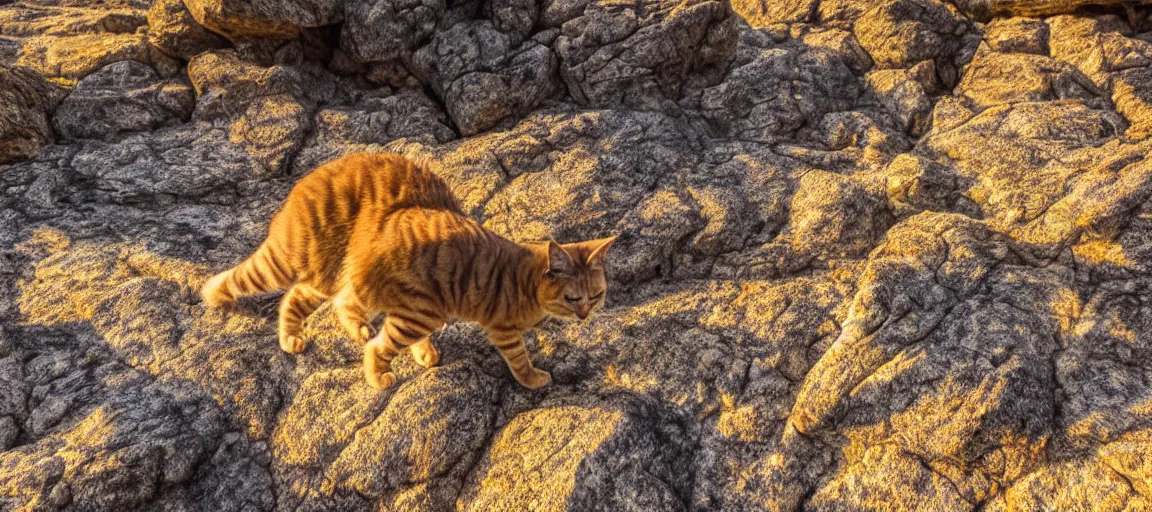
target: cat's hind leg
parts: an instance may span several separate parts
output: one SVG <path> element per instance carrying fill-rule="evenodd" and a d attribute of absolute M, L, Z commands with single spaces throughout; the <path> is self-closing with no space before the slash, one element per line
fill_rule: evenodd
<path fill-rule="evenodd" d="M 278 329 L 279 333 L 279 341 L 281 349 L 288 353 L 294 354 L 302 352 L 307 346 L 307 342 L 301 335 L 304 320 L 314 312 L 327 297 L 323 294 L 310 286 L 298 283 L 290 288 L 281 301 L 279 309 Z"/>
<path fill-rule="evenodd" d="M 391 361 L 404 349 L 427 338 L 431 332 L 443 325 L 443 320 L 410 317 L 396 313 L 388 315 L 379 333 L 365 346 L 364 359 L 365 378 L 371 386 L 379 389 L 388 388 L 396 382 L 396 376 L 391 369 Z"/>
<path fill-rule="evenodd" d="M 347 332 L 351 338 L 362 343 L 368 341 L 375 333 L 368 320 L 368 313 L 351 285 L 345 285 L 336 295 L 333 299 L 333 308 L 339 323 Z"/>

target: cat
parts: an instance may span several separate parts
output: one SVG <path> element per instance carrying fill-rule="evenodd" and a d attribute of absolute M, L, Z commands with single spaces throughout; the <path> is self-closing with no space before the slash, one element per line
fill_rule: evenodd
<path fill-rule="evenodd" d="M 607 285 L 605 277 L 606 254 L 616 237 L 560 245 L 554 241 L 520 244 L 501 237 L 468 217 L 446 183 L 424 165 L 395 154 L 357 153 L 326 163 L 298 181 L 269 225 L 268 235 L 260 247 L 242 263 L 207 280 L 201 291 L 203 302 L 210 307 L 225 306 L 240 297 L 288 288 L 279 306 L 279 346 L 288 353 L 301 353 L 308 344 L 301 336 L 303 321 L 330 297 L 337 320 L 353 339 L 365 342 L 363 371 L 370 386 L 387 389 L 397 381 L 390 361 L 408 346 L 416 362 L 425 368 L 436 365 L 440 358 L 428 335 L 449 321 L 459 319 L 479 323 L 519 383 L 533 390 L 551 383 L 551 374 L 532 366 L 522 334 L 548 317 L 585 319 L 604 304 Z M 382 311 L 386 316 L 378 332 L 368 320 Z"/>

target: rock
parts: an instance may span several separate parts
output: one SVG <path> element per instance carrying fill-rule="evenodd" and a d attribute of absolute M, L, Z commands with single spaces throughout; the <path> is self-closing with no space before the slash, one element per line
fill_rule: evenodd
<path fill-rule="evenodd" d="M 673 6 L 640 1 L 631 2 L 627 8 L 610 2 L 590 1 L 580 16 L 565 23 L 554 47 L 560 62 L 560 72 L 570 94 L 580 104 L 594 106 L 617 106 L 656 110 L 675 110 L 674 104 L 679 100 L 685 77 L 692 74 L 714 75 L 721 73 L 731 56 L 736 39 L 735 18 L 729 6 L 712 0 L 685 0 Z"/>
<path fill-rule="evenodd" d="M 496 0 L 484 3 L 485 14 L 496 30 L 506 34 L 512 39 L 513 43 L 517 44 L 530 36 L 538 20 L 539 8 L 534 0 Z"/>
<path fill-rule="evenodd" d="M 1051 31 L 1050 42 L 1052 57 L 1075 66 L 1102 88 L 1107 88 L 1110 74 L 1127 69 L 1148 67 L 1152 62 L 1152 42 L 1127 37 L 1128 25 L 1115 16 L 1102 16 L 1098 18 L 1084 18 L 1065 15 L 1047 19 Z"/>
<path fill-rule="evenodd" d="M 429 135 L 435 143 L 445 143 L 455 138 L 455 134 L 447 127 L 444 114 L 431 99 L 419 92 L 408 90 L 388 97 L 370 99 L 348 111 L 327 110 L 321 112 L 318 116 L 323 124 L 319 129 L 324 130 L 332 137 L 356 144 L 384 144 L 398 138 L 416 138 Z"/>
<path fill-rule="evenodd" d="M 493 127 L 505 120 L 515 121 L 535 108 L 558 88 L 556 77 L 556 57 L 549 48 L 530 40 L 514 48 L 510 38 L 486 22 L 476 24 L 460 23 L 447 31 L 439 33 L 433 41 L 415 54 L 413 60 L 420 74 L 425 77 L 445 103 L 448 114 L 463 135 L 472 135 Z"/>
<path fill-rule="evenodd" d="M 731 4 L 735 12 L 746 20 L 752 26 L 757 28 L 774 23 L 784 23 L 809 22 L 813 20 L 819 2 L 814 0 L 790 0 L 782 2 L 759 0 L 737 0 Z"/>
<path fill-rule="evenodd" d="M 932 137 L 925 141 L 924 147 L 939 155 L 949 155 L 962 178 L 971 179 L 974 186 L 965 194 L 981 205 L 984 217 L 991 216 L 1006 222 L 1027 222 L 1043 212 L 1066 193 L 1063 183 L 1071 175 L 1080 172 L 1074 164 L 1065 165 L 1057 161 L 1058 155 L 1102 144 L 1123 130 L 1123 121 L 1113 112 L 1093 109 L 1078 102 L 1021 103 L 1013 107 L 995 107 L 980 113 L 958 128 Z"/>
<path fill-rule="evenodd" d="M 744 21 L 724 3 L 584 0 L 346 3 L 360 16 L 308 27 L 321 4 L 236 4 L 221 23 L 253 23 L 224 50 L 177 4 L 161 1 L 147 30 L 147 0 L 42 0 L 0 8 L 0 62 L 41 57 L 40 70 L 0 66 L 0 148 L 18 155 L 0 166 L 0 297 L 0 391 L 0 509 L 29 510 L 725 510 L 1146 510 L 1152 482 L 1152 299 L 1152 141 L 1145 126 L 1146 34 L 1136 7 L 1127 21 L 1100 8 L 1045 19 L 1009 18 L 977 23 L 939 0 L 738 2 Z M 530 391 L 517 384 L 479 326 L 460 321 L 431 334 L 442 364 L 425 370 L 406 353 L 396 358 L 397 387 L 381 392 L 363 384 L 362 347 L 345 335 L 327 302 L 304 323 L 308 351 L 288 356 L 276 344 L 276 294 L 246 298 L 229 309 L 205 308 L 196 293 L 205 279 L 253 253 L 293 184 L 324 161 L 359 151 L 398 152 L 423 161 L 451 187 L 472 219 L 510 239 L 571 241 L 617 235 L 608 262 L 606 304 L 586 321 L 547 320 L 524 335 L 532 362 L 553 375 L 553 385 Z M 185 82 L 183 57 L 196 103 L 190 119 L 187 84 L 169 109 L 162 89 Z M 48 120 L 66 121 L 52 144 Z"/>
<path fill-rule="evenodd" d="M 877 187 L 832 173 L 814 171 L 804 175 L 801 179 L 791 205 L 790 239 L 797 252 L 810 258 L 850 258 L 863 256 L 883 234 L 891 222 L 885 210 L 876 207 L 882 200 Z"/>
<path fill-rule="evenodd" d="M 341 29 L 340 47 L 358 62 L 383 62 L 409 56 L 411 52 L 428 40 L 446 10 L 446 0 L 426 0 L 410 1 L 390 0 L 382 2 L 371 0 L 350 0 L 345 7 L 347 21 Z"/>
<path fill-rule="evenodd" d="M 435 102 L 419 91 L 405 90 L 393 95 L 381 98 L 368 98 L 350 107 L 324 108 L 318 111 L 314 119 L 315 133 L 296 159 L 295 166 L 307 172 L 322 163 L 342 155 L 366 150 L 371 145 L 383 145 L 398 139 L 404 138 L 429 144 L 445 143 L 456 138 L 455 132 L 449 127 L 447 117 Z"/>
<path fill-rule="evenodd" d="M 968 26 L 965 20 L 952 12 L 946 4 L 933 0 L 894 0 L 886 1 L 862 14 L 854 26 L 853 30 L 862 47 L 867 50 L 879 68 L 906 68 L 924 60 L 936 60 L 938 66 L 948 65 L 961 47 L 960 37 L 967 31 Z"/>
<path fill-rule="evenodd" d="M 185 0 L 186 8 L 199 24 L 212 31 L 234 40 L 253 38 L 267 38 L 288 39 L 296 36 L 302 28 L 318 27 L 343 21 L 343 3 L 332 0 L 301 0 L 293 2 L 286 2 L 263 0 L 226 1 L 220 0 Z"/>
<path fill-rule="evenodd" d="M 931 126 L 931 114 L 933 105 L 928 92 L 934 89 L 936 78 L 932 61 L 925 61 L 910 70 L 879 70 L 869 73 L 866 78 L 867 85 L 889 112 L 893 114 L 902 126 L 903 130 L 915 137 L 925 134 Z"/>
<path fill-rule="evenodd" d="M 854 73 L 861 74 L 869 70 L 873 64 L 870 56 L 860 45 L 852 33 L 846 30 L 832 29 L 805 33 L 801 40 L 803 44 L 818 48 L 823 48 L 839 55 L 844 62 Z"/>
<path fill-rule="evenodd" d="M 980 217 L 979 207 L 964 194 L 972 185 L 969 181 L 947 166 L 920 156 L 902 154 L 894 159 L 886 170 L 887 180 L 887 191 L 889 206 L 897 216 L 911 215 L 923 211 L 950 211 L 964 214 L 970 217 Z"/>
<path fill-rule="evenodd" d="M 804 126 L 818 123 L 822 116 L 830 112 L 850 109 L 859 93 L 859 81 L 838 57 L 826 50 L 803 47 L 784 47 L 761 50 L 752 61 L 732 69 L 720 84 L 704 89 L 699 100 L 699 105 L 705 118 L 727 135 L 749 140 L 771 140 L 775 137 L 784 136 Z"/>
<path fill-rule="evenodd" d="M 1009 103 L 1063 99 L 1091 99 L 1098 95 L 1099 91 L 1090 80 L 1077 70 L 1063 63 L 1047 57 L 1023 54 L 988 53 L 979 56 L 969 65 L 956 89 L 957 93 L 972 99 L 979 106 L 986 107 Z"/>
<path fill-rule="evenodd" d="M 53 118 L 54 128 L 65 138 L 111 138 L 122 132 L 146 130 L 167 124 L 183 122 L 191 115 L 195 102 L 192 88 L 186 84 L 173 80 L 164 81 L 149 67 L 133 61 L 123 61 L 109 65 L 81 80 L 73 91 L 61 102 Z"/>
<path fill-rule="evenodd" d="M 233 121 L 229 129 L 229 140 L 245 149 L 252 161 L 257 163 L 266 173 L 278 173 L 300 147 L 310 127 L 310 112 L 296 101 L 290 94 L 279 94 L 255 99 L 239 117 Z"/>
<path fill-rule="evenodd" d="M 688 483 L 684 473 L 676 470 L 687 455 L 682 430 L 677 428 L 674 419 L 661 414 L 656 405 L 640 400 L 612 396 L 573 403 L 544 403 L 538 408 L 516 416 L 494 437 L 489 455 L 477 465 L 464 487 L 462 510 L 525 509 L 579 509 L 676 510 L 684 508 L 680 496 L 686 492 Z"/>
<path fill-rule="evenodd" d="M 238 116 L 254 101 L 260 98 L 284 94 L 288 94 L 298 102 L 312 104 L 332 98 L 335 86 L 329 81 L 333 78 L 323 70 L 313 66 L 276 65 L 265 67 L 242 59 L 235 51 L 225 50 L 200 54 L 188 63 L 188 76 L 197 94 L 196 118 L 207 119 Z"/>
<path fill-rule="evenodd" d="M 1090 6 L 1106 6 L 1122 4 L 1119 0 L 1068 0 L 1046 1 L 994 0 L 956 0 L 955 4 L 961 11 L 966 13 L 970 16 L 978 18 L 987 18 L 993 16 L 1031 16 L 1035 17 L 1069 13 Z"/>
<path fill-rule="evenodd" d="M 326 478 L 339 488 L 353 490 L 366 497 L 391 497 L 399 505 L 412 502 L 413 496 L 404 495 L 414 487 L 417 494 L 431 494 L 423 499 L 442 506 L 452 502 L 449 480 L 462 478 L 475 451 L 481 448 L 490 435 L 496 408 L 494 401 L 495 391 L 492 381 L 472 365 L 458 363 L 428 370 L 415 381 L 401 386 L 377 418 L 357 433 L 328 469 Z M 428 464 L 412 465 L 412 460 L 426 460 Z"/>
<path fill-rule="evenodd" d="M 223 47 L 227 43 L 224 39 L 201 26 L 188 10 L 182 0 L 157 0 L 148 11 L 149 41 L 156 47 L 168 55 L 186 60 L 206 51 Z"/>
<path fill-rule="evenodd" d="M 1040 55 L 1048 55 L 1049 27 L 1043 20 L 1023 18 L 1008 18 L 1006 19 L 995 19 L 988 23 L 985 29 L 985 39 L 993 50 L 1003 53 L 1026 53 Z"/>
<path fill-rule="evenodd" d="M 17 63 L 32 68 L 47 77 L 56 77 L 70 79 L 78 79 L 88 75 L 111 63 L 126 60 L 132 60 L 145 64 L 151 64 L 159 58 L 165 58 L 148 41 L 147 35 L 140 33 L 128 34 L 85 34 L 67 37 L 47 36 L 40 36 L 26 40 Z"/>
<path fill-rule="evenodd" d="M 21 160 L 34 155 L 45 145 L 52 143 L 54 139 L 49 118 L 64 93 L 34 72 L 25 68 L 0 65 L 0 164 Z"/>
<path fill-rule="evenodd" d="M 1127 133 L 1132 138 L 1145 138 L 1152 133 L 1152 73 L 1147 69 L 1133 69 L 1117 73 L 1112 80 L 1112 101 L 1116 106 L 1116 110 L 1125 117 L 1129 125 Z"/>

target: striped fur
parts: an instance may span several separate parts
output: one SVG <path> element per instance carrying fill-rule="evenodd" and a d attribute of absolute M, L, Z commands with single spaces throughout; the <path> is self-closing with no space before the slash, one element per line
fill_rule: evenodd
<path fill-rule="evenodd" d="M 426 367 L 438 364 L 439 356 L 428 337 L 431 332 L 456 318 L 481 324 L 519 382 L 533 389 L 550 383 L 550 374 L 531 365 L 522 334 L 548 316 L 585 318 L 603 304 L 606 287 L 604 273 L 606 254 L 614 238 L 562 245 L 557 243 L 519 244 L 500 237 L 466 216 L 446 183 L 422 165 L 398 155 L 361 153 L 327 163 L 300 180 L 271 222 L 267 239 L 246 261 L 210 279 L 201 290 L 206 306 L 224 306 L 243 296 L 287 289 L 280 306 L 279 333 L 281 349 L 294 354 L 306 349 L 301 323 L 324 301 L 331 299 L 339 323 L 355 339 L 366 341 L 364 364 L 367 381 L 377 387 L 388 387 L 396 381 L 389 362 L 407 347 L 418 363 Z M 387 315 L 378 332 L 369 322 L 379 312 Z"/>

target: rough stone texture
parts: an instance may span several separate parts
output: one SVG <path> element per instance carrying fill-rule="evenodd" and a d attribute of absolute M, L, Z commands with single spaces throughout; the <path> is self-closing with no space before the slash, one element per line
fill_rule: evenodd
<path fill-rule="evenodd" d="M 159 49 L 169 55 L 187 60 L 205 51 L 222 47 L 227 43 L 224 39 L 200 25 L 188 10 L 182 0 L 157 0 L 148 11 L 149 41 Z"/>
<path fill-rule="evenodd" d="M 345 7 L 347 20 L 341 30 L 340 42 L 342 47 L 352 58 L 362 62 L 383 62 L 405 56 L 428 40 L 447 9 L 445 0 L 348 0 Z"/>
<path fill-rule="evenodd" d="M 755 56 L 747 63 L 733 66 L 721 83 L 703 90 L 699 96 L 699 107 L 705 117 L 725 134 L 740 139 L 769 140 L 782 135 L 787 135 L 803 127 L 817 124 L 824 115 L 830 112 L 849 110 L 859 94 L 860 81 L 845 64 L 841 56 L 821 48 L 812 48 L 805 44 L 757 49 Z"/>
<path fill-rule="evenodd" d="M 514 48 L 510 37 L 499 31 L 488 22 L 480 22 L 475 24 L 461 23 L 446 31 L 438 33 L 432 42 L 417 52 L 413 58 L 416 67 L 446 104 L 447 111 L 462 135 L 470 136 L 491 128 L 506 119 L 518 119 L 532 110 L 555 91 L 559 84 L 555 81 L 557 65 L 556 58 L 551 49 L 534 41 L 528 41 Z"/>
<path fill-rule="evenodd" d="M 275 38 L 289 38 L 294 36 L 303 28 L 318 27 L 340 22 L 343 18 L 343 2 L 335 0 L 184 0 L 187 9 L 199 24 L 208 29 L 234 40 L 262 37 Z"/>
<path fill-rule="evenodd" d="M 6 162 L 0 171 L 0 510 L 984 510 L 1148 510 L 1152 504 L 1152 209 L 1152 82 L 1145 27 L 1101 10 L 1048 18 L 967 19 L 948 4 L 930 0 L 781 2 L 641 1 L 347 2 L 343 27 L 313 27 L 302 2 L 236 17 L 288 28 L 236 38 L 234 49 L 215 48 L 176 5 L 161 1 L 147 18 L 147 1 L 28 1 L 0 6 L 0 112 Z M 512 239 L 567 241 L 619 234 L 610 259 L 608 306 L 585 323 L 546 322 L 526 337 L 532 359 L 553 374 L 554 385 L 534 392 L 520 387 L 476 326 L 458 323 L 432 334 L 443 364 L 427 372 L 402 354 L 395 389 L 375 392 L 362 381 L 359 346 L 346 338 L 325 304 L 304 327 L 312 348 L 290 357 L 275 344 L 276 297 L 252 298 L 229 310 L 207 310 L 195 292 L 204 279 L 250 253 L 293 183 L 322 162 L 356 151 L 393 151 L 427 159 L 478 222 Z M 19 58 L 38 66 L 9 68 Z"/>
<path fill-rule="evenodd" d="M 711 0 L 687 0 L 672 2 L 652 0 L 634 0 L 624 3 L 596 0 L 588 2 L 579 16 L 565 22 L 555 44 L 562 76 L 572 96 L 578 103 L 596 106 L 617 105 L 656 110 L 674 109 L 673 103 L 680 99 L 685 74 L 724 70 L 736 40 L 735 17 L 728 4 Z"/>
<path fill-rule="evenodd" d="M 930 127 L 933 104 L 929 94 L 936 89 L 936 80 L 935 67 L 932 61 L 924 61 L 908 70 L 877 70 L 868 74 L 866 80 L 869 89 L 877 96 L 881 103 L 900 123 L 903 129 L 914 136 L 920 136 L 927 132 Z"/>
<path fill-rule="evenodd" d="M 6 163 L 27 158 L 34 155 L 45 145 L 51 143 L 54 139 L 49 119 L 52 111 L 63 96 L 63 92 L 29 69 L 0 65 L 0 163 Z"/>
<path fill-rule="evenodd" d="M 854 31 L 861 44 L 870 54 L 879 68 L 905 68 L 924 60 L 937 59 L 940 66 L 954 57 L 960 46 L 960 38 L 967 29 L 966 20 L 952 13 L 947 4 L 933 0 L 885 0 L 875 7 L 863 13 L 854 25 Z"/>
<path fill-rule="evenodd" d="M 1040 55 L 1048 55 L 1049 51 L 1048 46 L 1049 30 L 1048 26 L 1043 20 L 1022 18 L 995 19 L 985 26 L 985 39 L 994 51 L 1006 53 L 1028 53 Z"/>
<path fill-rule="evenodd" d="M 754 27 L 759 27 L 775 23 L 791 23 L 812 21 L 819 3 L 817 0 L 787 0 L 783 1 L 765 0 L 736 0 L 731 2 L 734 10 Z"/>
<path fill-rule="evenodd" d="M 148 66 L 132 61 L 123 61 L 109 65 L 79 81 L 76 88 L 61 102 L 53 117 L 54 128 L 65 138 L 110 138 L 122 132 L 141 131 L 167 124 L 183 122 L 189 118 L 195 105 L 195 98 L 191 87 L 185 83 L 173 80 L 164 81 Z"/>
<path fill-rule="evenodd" d="M 0 34 L 11 46 L 15 62 L 34 69 L 46 76 L 64 82 L 72 82 L 111 63 L 124 60 L 134 60 L 155 67 L 162 76 L 169 77 L 182 71 L 177 63 L 148 42 L 146 5 L 111 4 L 97 8 L 78 8 L 53 2 L 36 3 L 0 9 Z"/>

